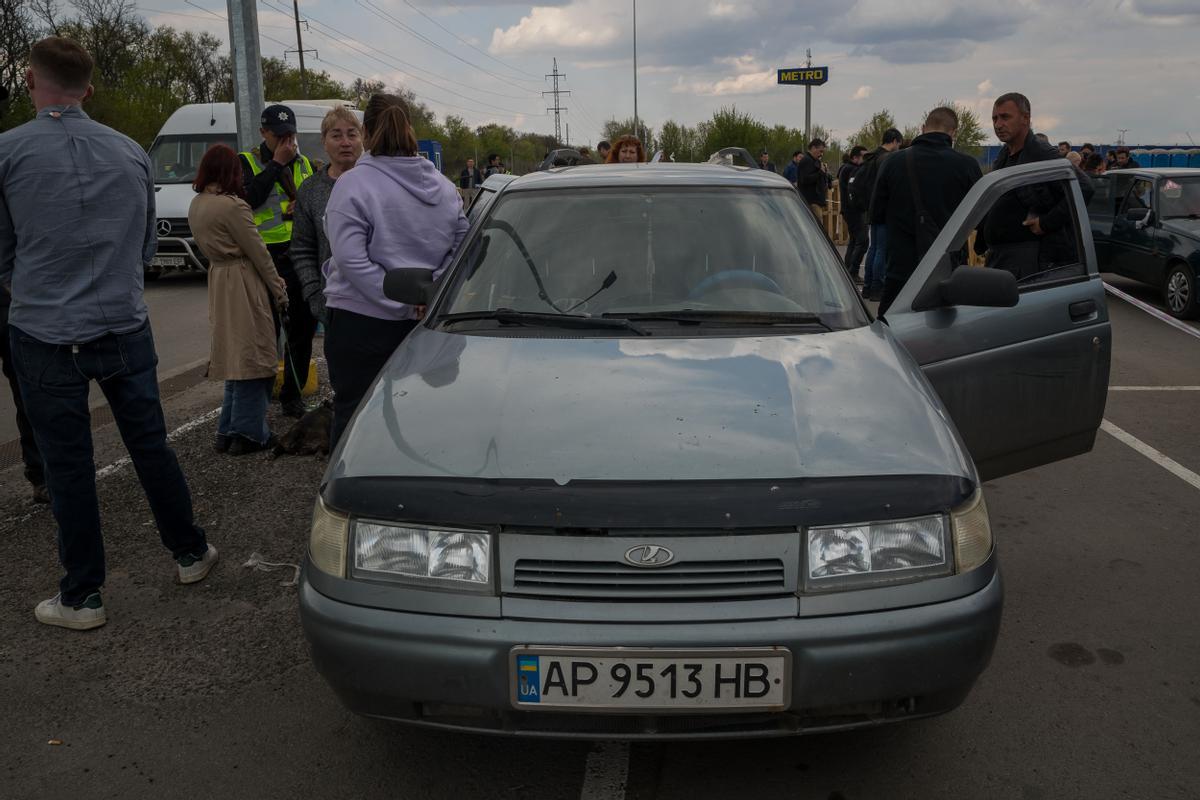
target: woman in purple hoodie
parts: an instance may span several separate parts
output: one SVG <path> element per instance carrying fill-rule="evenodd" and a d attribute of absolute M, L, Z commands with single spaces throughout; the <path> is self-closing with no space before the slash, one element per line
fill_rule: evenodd
<path fill-rule="evenodd" d="M 423 315 L 424 309 L 389 300 L 383 294 L 384 274 L 394 268 L 428 268 L 436 281 L 448 266 L 469 227 L 455 186 L 427 159 L 419 156 L 407 104 L 394 94 L 374 94 L 364 112 L 365 152 L 354 169 L 338 178 L 327 204 L 325 222 L 332 256 L 324 266 L 328 320 L 324 346 L 331 384 L 335 392 L 332 440 L 335 445 L 381 368 Z"/>

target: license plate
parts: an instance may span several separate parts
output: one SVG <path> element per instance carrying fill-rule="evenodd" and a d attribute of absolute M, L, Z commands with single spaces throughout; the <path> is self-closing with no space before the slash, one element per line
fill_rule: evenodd
<path fill-rule="evenodd" d="M 180 256 L 154 256 L 151 260 L 151 265 L 161 267 L 182 267 L 185 263 L 184 257 Z"/>
<path fill-rule="evenodd" d="M 581 649 L 530 646 L 513 648 L 511 655 L 511 697 L 513 706 L 520 709 L 564 709 L 634 713 L 641 711 L 705 711 L 785 710 L 790 702 L 791 653 L 784 647 L 687 650 L 616 648 Z"/>

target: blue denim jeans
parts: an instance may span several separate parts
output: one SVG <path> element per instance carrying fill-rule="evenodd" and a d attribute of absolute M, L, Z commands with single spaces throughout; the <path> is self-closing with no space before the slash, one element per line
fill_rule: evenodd
<path fill-rule="evenodd" d="M 260 444 L 267 442 L 270 436 L 266 416 L 274 381 L 273 377 L 239 380 L 226 380 L 224 386 L 224 395 L 218 425 L 218 433 L 225 436 L 238 435 Z"/>
<path fill-rule="evenodd" d="M 59 556 L 66 573 L 59 584 L 64 604 L 78 604 L 104 584 L 105 562 L 98 502 L 88 400 L 90 381 L 97 381 L 106 399 L 150 505 L 163 543 L 174 557 L 203 554 L 207 547 L 204 531 L 194 524 L 191 496 L 175 453 L 168 445 L 156 374 L 157 358 L 149 323 L 129 334 L 109 334 L 86 344 L 58 345 L 41 342 L 10 325 L 10 343 L 24 403 L 44 462 L 53 511 L 58 527 Z"/>
<path fill-rule="evenodd" d="M 886 269 L 887 245 L 886 224 L 870 224 L 870 246 L 865 261 L 864 293 L 881 292 L 883 287 L 883 281 Z"/>

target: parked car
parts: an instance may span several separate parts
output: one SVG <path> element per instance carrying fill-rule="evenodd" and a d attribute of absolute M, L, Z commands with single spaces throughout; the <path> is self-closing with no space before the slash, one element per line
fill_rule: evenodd
<path fill-rule="evenodd" d="M 428 314 L 383 369 L 332 456 L 317 499 L 300 592 L 300 613 L 316 667 L 345 704 L 357 713 L 433 726 L 513 734 L 614 738 L 782 735 L 876 724 L 943 713 L 959 705 L 989 661 L 1001 620 L 1002 587 L 982 481 L 1087 452 L 1103 416 L 1112 336 L 1079 188 L 1066 160 L 1011 168 L 988 175 L 969 194 L 883 320 L 871 317 L 822 231 L 786 180 L 766 171 L 715 165 L 608 165 L 555 169 L 486 185 L 464 245 L 436 287 L 425 269 L 391 269 L 384 281 L 389 298 L 428 306 Z M 1048 181 L 1066 189 L 1079 242 L 1078 262 L 1018 285 L 1011 272 L 954 265 L 973 227 L 1002 194 Z"/>
<path fill-rule="evenodd" d="M 1120 170 L 1092 178 L 1096 191 L 1088 207 L 1100 270 L 1113 273 L 1145 283 L 1161 290 L 1166 310 L 1174 317 L 1188 319 L 1200 316 L 1200 169 L 1163 168 Z"/>

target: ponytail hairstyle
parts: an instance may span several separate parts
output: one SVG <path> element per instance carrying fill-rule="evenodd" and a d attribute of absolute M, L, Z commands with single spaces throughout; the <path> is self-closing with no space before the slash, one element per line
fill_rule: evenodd
<path fill-rule="evenodd" d="M 371 96 L 365 109 L 363 123 L 365 130 L 365 148 L 373 156 L 393 157 L 398 156 L 416 156 L 418 149 L 417 141 L 411 124 L 408 106 L 402 98 L 394 94 L 376 93 Z"/>

